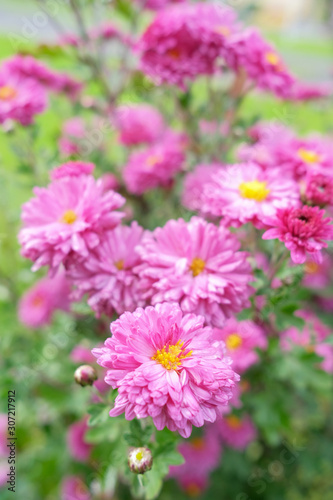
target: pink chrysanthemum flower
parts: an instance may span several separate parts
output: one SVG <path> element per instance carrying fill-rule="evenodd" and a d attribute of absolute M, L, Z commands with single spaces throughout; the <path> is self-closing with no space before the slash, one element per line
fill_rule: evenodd
<path fill-rule="evenodd" d="M 301 310 L 295 314 L 305 320 L 305 325 L 302 331 L 295 327 L 291 327 L 281 334 L 281 342 L 280 342 L 282 350 L 289 351 L 296 345 L 303 347 L 309 352 L 314 352 L 324 360 L 320 363 L 320 367 L 325 371 L 329 373 L 333 373 L 333 346 L 329 344 L 325 343 L 325 341 L 332 333 L 330 329 L 324 324 L 311 312 Z"/>
<path fill-rule="evenodd" d="M 47 108 L 47 97 L 43 87 L 34 80 L 12 72 L 7 68 L 2 68 L 0 72 L 0 123 L 3 123 L 7 120 L 15 120 L 24 126 L 29 125 L 33 122 L 34 116 L 41 113 Z"/>
<path fill-rule="evenodd" d="M 190 437 L 192 426 L 201 427 L 205 421 L 214 422 L 232 396 L 232 390 L 239 377 L 231 368 L 229 358 L 224 358 L 224 349 L 222 343 L 211 341 L 212 329 L 203 327 L 204 317 L 192 315 L 184 315 L 177 304 L 159 304 L 155 307 L 139 308 L 133 313 L 126 312 L 116 321 L 111 324 L 112 337 L 106 340 L 104 348 L 92 350 L 93 354 L 98 358 L 98 363 L 107 369 L 106 381 L 114 388 L 118 388 L 118 395 L 110 415 L 117 416 L 124 412 L 127 420 L 151 416 L 157 429 L 162 430 L 165 426 L 172 431 L 177 431 L 184 437 Z"/>
<path fill-rule="evenodd" d="M 187 174 L 184 179 L 184 183 L 182 195 L 182 204 L 188 209 L 194 211 L 201 211 L 202 205 L 202 201 L 203 185 L 209 181 L 214 173 L 224 166 L 216 163 L 217 164 L 199 165 L 195 168 L 194 171 Z"/>
<path fill-rule="evenodd" d="M 93 446 L 85 441 L 85 433 L 88 431 L 87 418 L 84 419 L 71 425 L 68 430 L 67 435 L 67 446 L 69 450 L 71 456 L 77 461 L 84 462 L 88 460 Z"/>
<path fill-rule="evenodd" d="M 70 161 L 55 168 L 50 172 L 50 176 L 51 180 L 56 180 L 65 177 L 76 177 L 82 175 L 88 175 L 92 173 L 95 167 L 93 163 L 88 162 L 76 161 Z"/>
<path fill-rule="evenodd" d="M 70 285 L 63 272 L 59 272 L 55 277 L 51 278 L 46 277 L 40 280 L 31 287 L 22 297 L 18 306 L 18 317 L 21 323 L 30 328 L 39 328 L 50 323 L 55 310 L 61 310 L 68 311 L 70 306 Z"/>
<path fill-rule="evenodd" d="M 331 96 L 333 91 L 331 85 L 313 85 L 305 84 L 301 82 L 296 82 L 292 87 L 291 86 L 289 99 L 296 101 L 308 101 L 316 99 L 326 98 Z"/>
<path fill-rule="evenodd" d="M 195 437 L 181 443 L 178 447 L 178 451 L 184 456 L 185 463 L 179 466 L 171 466 L 169 472 L 170 477 L 176 478 L 181 487 L 189 496 L 193 496 L 202 492 L 208 485 L 209 474 L 218 466 L 221 458 L 221 446 L 216 435 L 215 426 L 209 426 L 202 437 Z"/>
<path fill-rule="evenodd" d="M 265 170 L 261 167 L 252 163 L 231 165 L 218 171 L 204 187 L 204 191 L 202 196 L 204 212 L 215 216 L 225 217 L 223 223 L 237 227 L 251 221 L 257 228 L 263 228 L 263 218 L 276 214 L 277 209 L 299 204 L 300 195 L 299 188 L 296 182 L 284 175 L 277 169 Z"/>
<path fill-rule="evenodd" d="M 231 33 L 235 31 L 235 12 L 230 8 L 216 5 L 201 3 L 192 4 L 184 3 L 162 10 L 148 27 L 142 36 L 138 44 L 138 49 L 141 54 L 141 66 L 143 71 L 159 84 L 164 82 L 177 85 L 184 89 L 186 80 L 192 80 L 200 74 L 211 74 L 215 72 L 217 59 L 222 55 L 226 45 L 226 40 Z"/>
<path fill-rule="evenodd" d="M 241 417 L 231 414 L 217 421 L 215 425 L 223 443 L 228 446 L 240 450 L 245 449 L 250 443 L 256 439 L 257 435 L 257 431 L 249 415 L 244 415 Z"/>
<path fill-rule="evenodd" d="M 106 192 L 110 190 L 118 190 L 120 186 L 119 181 L 115 175 L 110 173 L 106 173 L 101 176 L 101 179 L 103 183 L 103 192 Z"/>
<path fill-rule="evenodd" d="M 62 485 L 61 500 L 91 500 L 91 496 L 89 490 L 85 484 L 79 476 L 68 476 L 63 480 Z"/>
<path fill-rule="evenodd" d="M 245 70 L 248 78 L 254 81 L 259 88 L 273 92 L 279 97 L 288 98 L 291 86 L 295 83 L 295 79 L 289 72 L 274 48 L 264 40 L 258 31 L 254 29 L 248 29 L 240 33 L 237 33 L 227 40 L 228 49 L 225 54 L 225 58 L 228 66 L 235 71 Z"/>
<path fill-rule="evenodd" d="M 222 340 L 225 342 L 228 355 L 233 361 L 233 365 L 232 365 L 236 372 L 241 373 L 245 371 L 251 366 L 259 361 L 259 356 L 255 349 L 259 349 L 263 350 L 267 348 L 267 340 L 264 332 L 261 327 L 260 327 L 251 321 L 238 321 L 234 318 L 230 318 L 222 329 L 214 329 L 214 338 L 217 340 Z"/>
<path fill-rule="evenodd" d="M 272 228 L 267 230 L 263 235 L 263 239 L 278 239 L 283 242 L 288 250 L 290 250 L 292 261 L 297 264 L 303 264 L 306 260 L 307 253 L 310 254 L 312 259 L 319 264 L 322 260 L 321 249 L 328 247 L 325 241 L 333 239 L 333 227 L 331 224 L 332 219 L 324 217 L 325 212 L 317 207 L 305 206 L 298 208 L 292 207 L 278 210 L 276 215 L 265 220 L 266 226 L 272 226 Z"/>
<path fill-rule="evenodd" d="M 68 276 L 76 286 L 76 298 L 82 298 L 83 295 L 88 294 L 88 303 L 98 316 L 104 313 L 111 318 L 115 311 L 118 315 L 126 311 L 133 311 L 139 306 L 144 306 L 145 302 L 138 276 L 133 269 L 142 261 L 134 248 L 141 242 L 143 230 L 135 221 L 130 227 L 120 226 L 104 234 L 102 241 L 86 260 L 81 263 L 73 262 L 68 268 Z"/>
<path fill-rule="evenodd" d="M 41 266 L 48 265 L 51 269 L 55 269 L 63 262 L 67 262 L 68 258 L 86 258 L 91 250 L 99 245 L 103 234 L 106 230 L 114 228 L 121 220 L 123 213 L 114 211 L 125 203 L 125 199 L 120 195 L 112 191 L 108 191 L 103 194 L 103 184 L 101 180 L 96 181 L 92 176 L 86 175 L 75 177 L 64 177 L 52 182 L 47 188 L 34 188 L 35 197 L 23 205 L 22 215 L 23 227 L 19 234 L 19 241 L 22 247 L 22 255 L 34 261 L 33 270 L 38 270 Z"/>
<path fill-rule="evenodd" d="M 305 181 L 305 191 L 304 195 L 306 202 L 315 205 L 322 207 L 329 205 L 333 205 L 333 176 L 328 176 L 318 173 L 310 172 Z"/>
<path fill-rule="evenodd" d="M 310 288 L 321 289 L 325 288 L 330 284 L 332 277 L 333 264 L 333 260 L 332 256 L 328 254 L 323 252 L 323 258 L 321 263 L 317 263 L 311 258 L 306 260 L 304 267 L 304 273 L 303 286 Z"/>
<path fill-rule="evenodd" d="M 24 56 L 19 54 L 3 62 L 3 67 L 7 69 L 10 73 L 15 74 L 24 78 L 34 80 L 44 87 L 55 92 L 64 92 L 75 99 L 82 89 L 82 84 L 64 73 L 59 73 L 52 70 L 42 63 L 29 55 Z"/>
<path fill-rule="evenodd" d="M 185 1 L 183 0 L 136 0 L 142 7 L 153 10 L 158 10 L 166 8 L 169 5 L 173 3 L 179 3 Z"/>
<path fill-rule="evenodd" d="M 126 187 L 129 192 L 139 195 L 158 186 L 166 187 L 171 185 L 173 179 L 176 173 L 182 169 L 185 158 L 184 150 L 186 143 L 186 137 L 182 134 L 173 132 L 169 132 L 163 136 L 159 142 L 154 144 L 144 151 L 136 152 L 131 155 L 128 162 L 123 171 L 123 176 Z"/>
<path fill-rule="evenodd" d="M 162 115 L 154 107 L 147 104 L 137 104 L 135 105 L 124 105 L 117 108 L 115 116 L 115 124 L 120 134 L 119 138 L 121 143 L 128 146 L 142 144 L 151 144 L 160 138 L 165 128 L 165 126 Z"/>
<path fill-rule="evenodd" d="M 147 290 L 147 297 L 151 298 L 152 304 L 169 301 L 179 303 L 183 311 L 203 315 L 207 323 L 219 327 L 223 327 L 225 319 L 249 306 L 249 297 L 252 290 L 249 284 L 251 280 L 251 270 L 250 265 L 247 261 L 247 254 L 243 252 L 238 252 L 240 245 L 235 236 L 222 226 L 218 227 L 194 216 L 189 223 L 181 219 L 168 221 L 164 228 L 158 228 L 144 236 L 141 244 L 137 249 L 144 263 L 138 268 L 142 281 L 142 287 Z"/>

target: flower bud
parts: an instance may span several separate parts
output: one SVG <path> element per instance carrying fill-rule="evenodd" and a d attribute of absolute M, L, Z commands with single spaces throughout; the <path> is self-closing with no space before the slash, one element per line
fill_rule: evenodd
<path fill-rule="evenodd" d="M 149 448 L 143 447 L 133 448 L 129 451 L 128 459 L 128 463 L 130 470 L 134 473 L 139 474 L 143 474 L 148 471 L 152 468 L 153 460 L 152 454 Z"/>
<path fill-rule="evenodd" d="M 83 387 L 84 387 L 88 385 L 92 385 L 94 381 L 96 381 L 98 377 L 95 368 L 89 365 L 82 365 L 75 370 L 74 376 L 75 382 Z"/>

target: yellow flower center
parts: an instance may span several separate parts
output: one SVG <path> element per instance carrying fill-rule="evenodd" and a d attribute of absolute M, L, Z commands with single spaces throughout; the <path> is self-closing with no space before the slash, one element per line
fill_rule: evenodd
<path fill-rule="evenodd" d="M 229 415 L 231 416 L 226 417 L 227 424 L 233 429 L 239 429 L 241 426 L 241 422 L 240 418 L 234 415 Z"/>
<path fill-rule="evenodd" d="M 154 166 L 162 160 L 161 156 L 159 155 L 152 155 L 148 157 L 146 161 L 146 165 L 149 167 L 153 167 Z"/>
<path fill-rule="evenodd" d="M 234 350 L 240 347 L 242 343 L 242 339 L 237 333 L 233 333 L 228 336 L 226 340 L 226 345 L 229 350 Z"/>
<path fill-rule="evenodd" d="M 191 483 L 186 486 L 185 490 L 189 497 L 196 497 L 200 495 L 201 491 L 200 487 L 196 484 L 195 483 Z"/>
<path fill-rule="evenodd" d="M 311 163 L 316 163 L 320 162 L 321 158 L 321 156 L 315 152 L 313 151 L 302 148 L 301 147 L 298 151 L 298 154 L 301 159 L 306 163 L 313 164 Z"/>
<path fill-rule="evenodd" d="M 192 350 L 186 353 L 182 346 L 183 346 L 183 342 L 180 340 L 174 345 L 164 346 L 161 350 L 157 350 L 156 354 L 151 358 L 151 359 L 156 361 L 164 366 L 168 370 L 172 369 L 177 370 L 181 364 L 181 360 L 191 356 Z"/>
<path fill-rule="evenodd" d="M 124 268 L 124 259 L 123 261 L 122 259 L 114 263 L 115 267 L 119 270 L 123 270 Z"/>
<path fill-rule="evenodd" d="M 231 33 L 231 31 L 229 27 L 221 25 L 222 26 L 217 26 L 215 29 L 216 32 L 223 35 L 223 36 L 228 37 Z"/>
<path fill-rule="evenodd" d="M 242 197 L 245 198 L 254 200 L 258 202 L 262 202 L 266 199 L 270 192 L 267 188 L 267 182 L 255 180 L 253 181 L 244 182 L 239 185 L 239 190 Z"/>
<path fill-rule="evenodd" d="M 63 215 L 61 219 L 61 222 L 68 224 L 72 224 L 77 220 L 77 216 L 75 212 L 72 210 L 66 210 Z"/>
<path fill-rule="evenodd" d="M 191 441 L 191 445 L 192 445 L 194 449 L 198 450 L 202 450 L 204 448 L 204 444 L 205 444 L 203 439 L 201 438 L 193 438 Z"/>
<path fill-rule="evenodd" d="M 143 459 L 143 454 L 140 450 L 140 452 L 137 452 L 136 454 L 136 458 L 139 462 L 140 461 Z"/>
<path fill-rule="evenodd" d="M 190 266 L 190 270 L 191 270 L 194 277 L 198 276 L 204 269 L 205 267 L 205 263 L 201 258 L 197 258 L 197 257 L 193 259 L 191 264 Z"/>
<path fill-rule="evenodd" d="M 314 274 L 318 272 L 319 270 L 320 269 L 318 264 L 312 261 L 305 263 L 305 272 L 309 274 Z"/>
<path fill-rule="evenodd" d="M 274 66 L 276 66 L 280 64 L 280 59 L 278 55 L 274 52 L 267 52 L 265 55 L 266 61 L 270 64 Z"/>
<path fill-rule="evenodd" d="M 0 100 L 4 100 L 4 101 L 13 99 L 14 98 L 17 96 L 17 91 L 13 88 L 10 86 L 3 86 L 1 87 L 0 88 Z"/>

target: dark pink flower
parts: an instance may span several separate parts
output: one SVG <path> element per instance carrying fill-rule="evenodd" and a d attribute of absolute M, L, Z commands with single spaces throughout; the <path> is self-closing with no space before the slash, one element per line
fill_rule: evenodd
<path fill-rule="evenodd" d="M 115 125 L 120 134 L 119 138 L 121 143 L 128 146 L 142 144 L 150 144 L 158 140 L 161 136 L 165 129 L 165 125 L 162 116 L 157 109 L 147 104 L 138 104 L 130 106 L 124 105 L 117 108 L 115 116 Z"/>
<path fill-rule="evenodd" d="M 333 239 L 333 227 L 331 224 L 332 219 L 324 217 L 325 212 L 317 207 L 304 206 L 300 208 L 289 207 L 284 209 L 278 210 L 276 216 L 265 220 L 265 224 L 273 227 L 263 234 L 263 239 L 278 239 L 284 243 L 286 247 L 291 253 L 291 259 L 297 264 L 303 264 L 306 260 L 306 254 L 309 253 L 314 261 L 320 263 L 322 260 L 321 249 L 328 247 L 325 241 Z"/>
<path fill-rule="evenodd" d="M 250 443 L 256 439 L 257 435 L 257 431 L 249 415 L 243 415 L 241 418 L 233 414 L 229 414 L 222 419 L 217 420 L 215 425 L 223 443 L 232 448 L 242 450 L 246 448 Z"/>
<path fill-rule="evenodd" d="M 184 315 L 177 304 L 159 304 L 155 307 L 139 308 L 133 313 L 126 312 L 116 321 L 111 324 L 112 337 L 107 339 L 103 348 L 96 348 L 92 352 L 98 359 L 98 363 L 107 369 L 106 381 L 114 388 L 118 388 L 118 395 L 110 415 L 117 416 L 125 412 L 126 420 L 151 417 L 157 429 L 162 430 L 165 426 L 172 431 L 177 431 L 184 437 L 190 437 L 192 426 L 201 427 L 206 422 L 214 422 L 232 396 L 232 390 L 239 376 L 234 373 L 229 364 L 230 360 L 225 357 L 222 342 L 212 342 L 212 329 L 203 327 L 204 318 L 192 314 Z"/>
<path fill-rule="evenodd" d="M 333 176 L 328 176 L 320 173 L 310 172 L 305 181 L 305 198 L 307 202 L 321 207 L 325 207 L 327 205 L 333 205 Z"/>
<path fill-rule="evenodd" d="M 183 89 L 186 85 L 186 80 L 192 80 L 200 74 L 210 74 L 215 73 L 217 60 L 225 50 L 227 37 L 236 29 L 235 24 L 236 15 L 233 9 L 223 6 L 199 2 L 194 4 L 184 3 L 169 7 L 159 12 L 143 34 L 138 44 L 138 49 L 141 54 L 141 67 L 144 72 L 159 84 L 164 82 L 178 85 Z"/>
<path fill-rule="evenodd" d="M 71 425 L 68 430 L 67 435 L 67 445 L 71 456 L 77 461 L 84 462 L 88 460 L 92 449 L 92 445 L 88 444 L 85 440 L 85 433 L 88 431 L 87 418 L 82 420 Z"/>

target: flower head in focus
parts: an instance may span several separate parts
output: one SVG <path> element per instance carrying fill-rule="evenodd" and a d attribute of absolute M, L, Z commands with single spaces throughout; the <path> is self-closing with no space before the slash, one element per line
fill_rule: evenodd
<path fill-rule="evenodd" d="M 159 304 L 155 307 L 139 308 L 133 313 L 126 312 L 117 320 L 111 324 L 112 337 L 107 339 L 103 348 L 97 348 L 92 351 L 100 365 L 107 369 L 106 381 L 114 388 L 118 388 L 118 395 L 110 415 L 115 416 L 125 413 L 126 419 L 151 417 L 157 429 L 162 430 L 165 426 L 172 431 L 177 431 L 184 437 L 190 437 L 192 425 L 200 427 L 206 422 L 214 422 L 232 396 L 232 389 L 240 377 L 231 370 L 229 358 L 225 358 L 222 343 L 211 341 L 212 329 L 203 327 L 204 318 L 190 314 L 185 316 L 177 304 Z"/>

